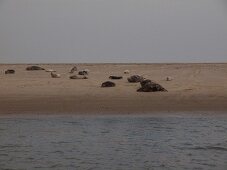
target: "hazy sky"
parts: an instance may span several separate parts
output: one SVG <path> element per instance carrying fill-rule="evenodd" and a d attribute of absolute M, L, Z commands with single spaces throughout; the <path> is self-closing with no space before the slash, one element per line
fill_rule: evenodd
<path fill-rule="evenodd" d="M 17 63 L 46 62 L 135 62 L 227 62 L 227 0 L 0 0 L 0 63 L 6 62 Z"/>

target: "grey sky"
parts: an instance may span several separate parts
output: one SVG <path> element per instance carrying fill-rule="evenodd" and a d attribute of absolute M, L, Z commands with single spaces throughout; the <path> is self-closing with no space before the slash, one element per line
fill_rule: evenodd
<path fill-rule="evenodd" d="M 70 62 L 143 62 L 227 62 L 227 0 L 0 0 L 0 63 L 63 62 L 65 63 Z"/>

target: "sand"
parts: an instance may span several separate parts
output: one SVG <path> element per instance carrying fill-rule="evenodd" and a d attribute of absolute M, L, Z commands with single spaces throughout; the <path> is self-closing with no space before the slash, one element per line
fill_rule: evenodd
<path fill-rule="evenodd" d="M 44 114 L 72 113 L 73 114 L 115 114 L 150 113 L 173 112 L 227 112 L 227 64 L 75 64 L 80 70 L 87 69 L 91 71 L 88 79 L 82 80 L 73 80 L 69 79 L 69 72 L 74 64 L 41 64 L 41 66 L 47 69 L 55 69 L 62 77 L 57 79 L 51 78 L 50 73 L 43 71 L 26 71 L 25 68 L 29 65 L 10 65 L 0 64 L 0 114 L 19 114 L 23 113 Z M 168 90 L 168 92 L 155 92 L 143 93 L 135 91 L 140 87 L 140 83 L 127 83 L 127 77 L 136 74 L 140 74 L 149 79 L 156 81 Z M 110 75 L 116 75 L 123 76 L 123 80 L 112 80 L 116 83 L 116 87 L 110 88 L 100 88 L 102 82 L 107 81 Z M 3 74 L 5 69 L 15 69 L 17 74 L 7 75 Z M 173 77 L 173 81 L 166 81 L 167 76 Z M 124 70 L 129 70 L 131 74 L 123 74 Z"/>

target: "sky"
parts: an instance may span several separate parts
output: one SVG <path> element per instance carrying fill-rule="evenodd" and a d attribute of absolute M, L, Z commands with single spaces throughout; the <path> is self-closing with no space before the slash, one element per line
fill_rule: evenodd
<path fill-rule="evenodd" d="M 0 0 L 0 63 L 135 63 L 139 63 L 204 62 L 227 62 L 227 0 Z"/>

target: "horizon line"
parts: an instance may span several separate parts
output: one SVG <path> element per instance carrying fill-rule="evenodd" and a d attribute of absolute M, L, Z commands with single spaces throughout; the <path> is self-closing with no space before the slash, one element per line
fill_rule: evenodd
<path fill-rule="evenodd" d="M 146 65 L 155 64 L 227 64 L 227 60 L 226 62 L 151 62 L 145 63 L 139 62 L 131 63 L 123 62 L 119 63 L 111 62 L 101 63 L 89 62 L 85 63 L 87 62 L 81 62 L 75 63 L 77 62 L 73 63 L 75 62 L 70 63 L 66 62 L 67 63 L 51 62 L 50 63 L 48 62 L 44 63 L 44 62 L 37 63 L 33 62 L 29 63 L 0 63 L 0 65 L 43 65 L 41 64 L 45 65 L 49 65 L 53 64 L 58 65 L 68 65 L 77 64 L 81 65 L 86 64 L 92 64 L 101 65 L 106 64 L 121 65 L 125 64 L 130 65 L 136 64 L 140 65 L 144 65 L 148 64 Z"/>

